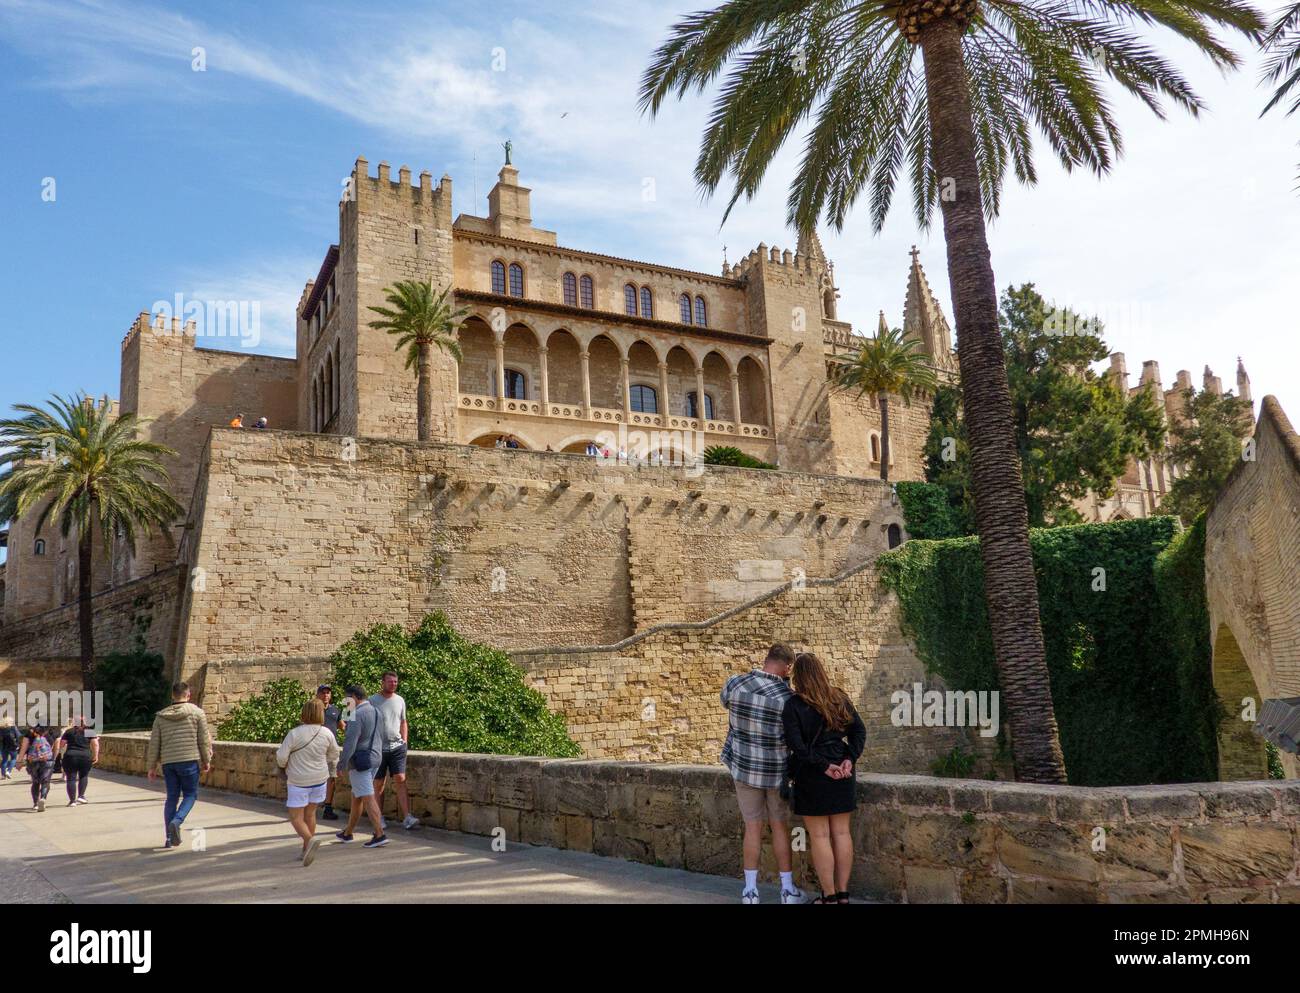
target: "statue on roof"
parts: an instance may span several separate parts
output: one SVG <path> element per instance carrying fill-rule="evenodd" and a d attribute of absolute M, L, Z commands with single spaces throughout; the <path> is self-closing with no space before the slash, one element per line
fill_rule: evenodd
<path fill-rule="evenodd" d="M 511 165 L 511 159 L 512 143 L 510 140 L 506 140 L 503 145 L 505 153 L 505 165 Z"/>

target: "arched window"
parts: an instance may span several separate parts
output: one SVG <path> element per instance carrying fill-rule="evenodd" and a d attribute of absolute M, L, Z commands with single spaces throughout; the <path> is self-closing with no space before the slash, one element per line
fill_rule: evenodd
<path fill-rule="evenodd" d="M 577 306 L 577 280 L 575 274 L 567 271 L 562 278 L 563 301 L 566 306 Z"/>
<path fill-rule="evenodd" d="M 880 463 L 881 450 L 880 440 L 877 435 L 873 434 L 870 437 L 871 462 Z"/>
<path fill-rule="evenodd" d="M 902 543 L 902 531 L 900 527 L 897 523 L 893 523 L 888 526 L 887 532 L 888 538 L 888 546 L 891 550 Z"/>
<path fill-rule="evenodd" d="M 630 387 L 630 408 L 632 412 L 648 413 L 653 414 L 658 413 L 657 400 L 657 392 L 654 387 L 635 384 Z"/>
<path fill-rule="evenodd" d="M 334 350 L 334 370 L 335 368 L 333 407 L 335 413 L 337 414 L 341 406 L 341 393 L 339 359 L 341 342 L 336 342 Z"/>
<path fill-rule="evenodd" d="M 683 293 L 679 298 L 680 314 L 680 322 L 683 324 L 691 324 L 691 300 L 688 294 Z"/>
<path fill-rule="evenodd" d="M 34 541 L 34 555 L 39 556 L 44 556 L 46 553 L 46 543 L 44 539 L 39 538 Z"/>
<path fill-rule="evenodd" d="M 505 385 L 505 398 L 520 400 L 526 399 L 526 378 L 524 373 L 518 370 L 507 368 L 504 373 Z"/>
<path fill-rule="evenodd" d="M 695 324 L 701 326 L 707 326 L 707 311 L 705 302 L 703 297 L 697 296 L 695 299 Z"/>
<path fill-rule="evenodd" d="M 642 287 L 640 292 L 641 314 L 642 318 L 651 318 L 653 315 L 652 300 L 652 293 L 648 287 Z"/>
<path fill-rule="evenodd" d="M 686 394 L 686 416 L 692 418 L 699 418 L 697 393 L 694 390 Z M 713 397 L 706 393 L 705 395 L 704 414 L 704 419 L 709 420 L 714 419 L 714 406 Z"/>
<path fill-rule="evenodd" d="M 319 392 L 316 377 L 313 377 L 311 384 L 310 406 L 311 408 L 311 430 L 314 432 L 319 430 Z"/>
<path fill-rule="evenodd" d="M 583 275 L 580 281 L 580 296 L 581 306 L 586 309 L 594 309 L 594 286 L 592 278 L 588 275 Z"/>
<path fill-rule="evenodd" d="M 524 285 L 523 270 L 522 266 L 517 263 L 512 263 L 509 268 L 509 279 L 510 295 L 521 299 L 524 295 Z"/>
<path fill-rule="evenodd" d="M 506 291 L 506 276 L 504 264 L 498 260 L 494 260 L 491 264 L 491 289 L 493 293 L 504 295 Z"/>
<path fill-rule="evenodd" d="M 637 291 L 635 286 L 631 284 L 627 284 L 624 288 L 625 304 L 625 310 L 628 315 L 633 316 L 637 316 Z"/>

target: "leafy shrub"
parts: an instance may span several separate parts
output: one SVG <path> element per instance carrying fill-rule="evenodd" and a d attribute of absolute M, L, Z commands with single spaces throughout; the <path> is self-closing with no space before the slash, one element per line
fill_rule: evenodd
<path fill-rule="evenodd" d="M 459 636 L 442 613 L 428 615 L 410 635 L 397 625 L 378 625 L 355 634 L 333 655 L 331 683 L 339 693 L 353 683 L 377 692 L 385 670 L 399 674 L 399 694 L 406 700 L 410 748 L 420 750 L 570 757 L 580 755 L 580 748 L 569 738 L 563 718 L 548 711 L 544 696 L 524 684 L 520 670 L 505 653 Z M 298 722 L 299 710 L 311 692 L 293 680 L 281 680 L 268 685 L 262 693 L 241 703 L 219 729 L 222 740 L 278 741 Z"/>
<path fill-rule="evenodd" d="M 296 679 L 286 678 L 269 682 L 260 693 L 238 703 L 229 714 L 218 726 L 217 737 L 225 741 L 264 742 L 280 742 L 291 729 L 299 724 L 302 706 L 315 694 Z"/>
<path fill-rule="evenodd" d="M 958 537 L 969 533 L 963 515 L 952 506 L 946 490 L 938 484 L 906 481 L 895 484 L 907 531 L 912 538 L 926 540 Z"/>
<path fill-rule="evenodd" d="M 733 446 L 714 445 L 707 447 L 704 451 L 704 463 L 710 465 L 728 466 L 757 469 L 776 469 L 777 466 L 758 459 Z"/>
<path fill-rule="evenodd" d="M 95 666 L 96 689 L 103 692 L 105 730 L 130 730 L 150 726 L 155 712 L 170 703 L 170 688 L 164 674 L 164 659 L 162 655 L 145 651 L 141 646 L 132 651 L 107 654 Z"/>

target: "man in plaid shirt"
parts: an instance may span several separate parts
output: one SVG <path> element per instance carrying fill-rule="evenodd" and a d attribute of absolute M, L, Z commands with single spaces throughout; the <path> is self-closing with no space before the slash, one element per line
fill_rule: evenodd
<path fill-rule="evenodd" d="M 773 644 L 769 650 L 761 668 L 729 678 L 721 693 L 721 703 L 727 708 L 729 728 L 720 759 L 732 775 L 744 824 L 744 881 L 742 904 L 759 904 L 757 881 L 764 823 L 769 824 L 782 887 L 781 903 L 803 903 L 804 895 L 793 882 L 789 807 L 777 791 L 786 772 L 788 749 L 785 743 L 782 716 L 786 701 L 793 695 L 787 683 L 794 652 L 784 644 Z"/>

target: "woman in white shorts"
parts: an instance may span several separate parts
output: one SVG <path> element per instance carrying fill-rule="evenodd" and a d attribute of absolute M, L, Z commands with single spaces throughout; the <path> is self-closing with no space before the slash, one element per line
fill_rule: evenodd
<path fill-rule="evenodd" d="M 339 759 L 340 751 L 335 735 L 323 726 L 325 704 L 318 698 L 313 698 L 303 705 L 301 723 L 287 734 L 276 754 L 277 763 L 285 772 L 287 779 L 287 806 L 291 825 L 302 840 L 301 864 L 308 867 L 314 859 L 320 840 L 315 838 L 317 806 L 325 801 L 326 786 Z"/>

